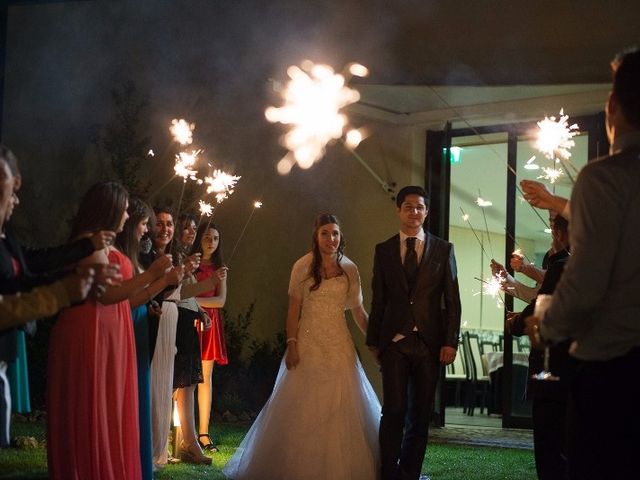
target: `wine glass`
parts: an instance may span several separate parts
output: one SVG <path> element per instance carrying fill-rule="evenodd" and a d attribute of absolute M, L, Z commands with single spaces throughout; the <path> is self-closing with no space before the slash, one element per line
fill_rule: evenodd
<path fill-rule="evenodd" d="M 539 381 L 558 381 L 561 379 L 557 376 L 553 375 L 549 368 L 550 352 L 549 346 L 545 346 L 544 351 L 543 366 L 543 370 L 536 374 L 532 375 L 532 379 Z M 537 296 L 534 310 L 534 314 L 539 320 L 543 319 L 545 313 L 551 304 L 553 296 L 548 294 L 541 294 Z M 536 339 L 539 343 L 539 333 L 536 332 Z"/>

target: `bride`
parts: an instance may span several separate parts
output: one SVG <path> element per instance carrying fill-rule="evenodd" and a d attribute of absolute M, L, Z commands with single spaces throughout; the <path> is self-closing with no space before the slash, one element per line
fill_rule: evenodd
<path fill-rule="evenodd" d="M 343 312 L 349 308 L 360 330 L 366 332 L 368 316 L 362 305 L 362 294 L 357 266 L 343 255 L 345 243 L 337 218 L 329 213 L 316 217 L 313 236 L 313 250 L 294 263 L 289 286 L 289 303 L 287 319 L 287 351 L 280 368 L 272 394 L 223 472 L 231 479 L 326 480 L 375 480 L 378 475 L 379 456 L 377 435 L 380 415 L 380 404 L 358 360 Z"/>

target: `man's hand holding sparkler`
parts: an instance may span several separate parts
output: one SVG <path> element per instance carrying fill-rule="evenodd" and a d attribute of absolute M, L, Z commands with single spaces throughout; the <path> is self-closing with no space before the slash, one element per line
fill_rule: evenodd
<path fill-rule="evenodd" d="M 523 191 L 525 200 L 533 206 L 537 208 L 551 210 L 559 214 L 564 216 L 563 213 L 567 204 L 567 199 L 556 195 L 552 194 L 543 183 L 532 180 L 523 180 L 519 183 Z"/>

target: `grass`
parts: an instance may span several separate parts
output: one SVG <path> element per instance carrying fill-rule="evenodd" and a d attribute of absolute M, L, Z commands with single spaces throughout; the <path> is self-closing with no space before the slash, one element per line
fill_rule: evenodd
<path fill-rule="evenodd" d="M 444 444 L 429 444 L 423 471 L 434 480 L 497 480 L 502 479 L 533 480 L 537 478 L 533 459 L 533 452 L 525 450 Z M 213 455 L 213 466 L 200 466 L 185 464 L 169 465 L 154 475 L 155 480 L 209 479 L 214 480 L 224 479 L 221 469 L 231 457 L 248 429 L 248 424 L 220 424 L 213 427 L 212 434 L 218 443 L 220 451 Z M 47 479 L 46 448 L 40 447 L 26 450 L 12 449 L 0 450 L 0 479 L 4 480 Z M 12 435 L 34 436 L 40 443 L 45 437 L 44 423 L 17 422 L 12 425 Z"/>

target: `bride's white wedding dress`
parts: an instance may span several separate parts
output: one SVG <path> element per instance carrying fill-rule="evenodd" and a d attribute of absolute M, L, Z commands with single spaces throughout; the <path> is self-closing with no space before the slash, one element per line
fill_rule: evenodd
<path fill-rule="evenodd" d="M 309 291 L 312 281 L 308 274 L 312 254 L 307 254 L 296 262 L 292 272 L 289 293 L 303 300 L 298 333 L 298 347 L 300 362 L 294 370 L 288 370 L 282 361 L 272 394 L 232 458 L 223 470 L 228 477 L 237 480 L 251 479 L 262 480 L 376 480 L 379 461 L 378 430 L 380 415 L 380 404 L 360 364 L 347 325 L 344 311 L 362 304 L 362 297 L 357 267 L 344 256 L 341 262 L 345 275 L 322 281 L 317 291 Z"/>

